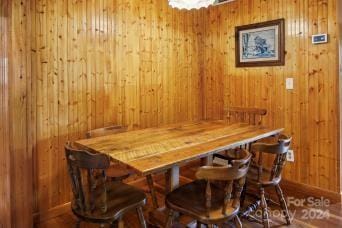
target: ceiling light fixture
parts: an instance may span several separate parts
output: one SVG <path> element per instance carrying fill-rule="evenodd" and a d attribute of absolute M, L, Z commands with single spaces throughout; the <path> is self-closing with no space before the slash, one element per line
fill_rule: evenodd
<path fill-rule="evenodd" d="M 203 7 L 207 7 L 214 4 L 217 1 L 215 0 L 169 0 L 169 5 L 174 8 L 191 10 L 192 9 L 198 9 Z"/>

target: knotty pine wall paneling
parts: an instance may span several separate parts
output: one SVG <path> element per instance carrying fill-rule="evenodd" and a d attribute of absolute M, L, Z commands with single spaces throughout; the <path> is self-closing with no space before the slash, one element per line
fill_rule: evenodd
<path fill-rule="evenodd" d="M 83 138 L 87 130 L 114 124 L 126 125 L 130 128 L 141 128 L 182 121 L 202 119 L 202 104 L 201 81 L 199 65 L 200 59 L 200 44 L 197 40 L 201 37 L 198 11 L 178 11 L 169 7 L 167 1 L 133 0 L 96 0 L 83 1 L 63 0 L 59 1 L 45 0 L 31 0 L 32 27 L 31 31 L 32 43 L 32 50 L 30 54 L 32 59 L 32 95 L 31 105 L 36 115 L 33 126 L 34 130 L 34 167 L 35 213 L 50 212 L 70 201 L 70 189 L 64 155 L 64 142 Z"/>
<path fill-rule="evenodd" d="M 0 124 L 0 136 L 1 160 L 0 169 L 1 177 L 0 194 L 1 198 L 0 202 L 0 223 L 1 227 L 32 227 L 32 214 L 33 178 L 32 171 L 33 167 L 32 158 L 34 144 L 31 137 L 31 121 L 32 115 L 31 104 L 32 100 L 31 85 L 31 47 L 30 2 L 16 0 L 10 1 L 4 0 L 0 2 L 0 28 L 1 32 L 0 39 L 0 102 L 1 107 Z"/>
<path fill-rule="evenodd" d="M 1 31 L 8 31 L 1 34 L 1 56 L 8 54 L 8 75 L 1 58 L 1 107 L 6 107 L 8 99 L 8 112 L 9 134 L 4 134 L 4 124 L 0 129 L 0 139 L 4 142 L 9 136 L 9 145 L 1 144 L 2 149 L 8 147 L 10 153 L 6 158 L 11 160 L 11 184 L 0 191 L 12 190 L 12 213 L 4 215 L 19 227 L 30 227 L 32 210 L 36 215 L 55 213 L 70 201 L 70 189 L 65 162 L 63 145 L 66 141 L 82 138 L 87 130 L 112 124 L 126 125 L 130 128 L 141 128 L 189 120 L 222 118 L 227 108 L 234 105 L 265 107 L 269 111 L 264 123 L 270 126 L 284 127 L 294 138 L 295 163 L 288 163 L 285 172 L 285 178 L 335 192 L 339 192 L 338 163 L 338 113 L 337 68 L 338 64 L 336 16 L 336 1 L 324 0 L 305 0 L 301 1 L 283 0 L 241 0 L 208 9 L 185 11 L 174 10 L 168 6 L 167 1 L 147 0 L 25 0 L 1 1 L 1 13 L 8 12 L 8 20 L 1 16 Z M 234 26 L 269 20 L 279 18 L 286 18 L 286 66 L 255 68 L 235 68 Z M 328 33 L 331 39 L 328 44 L 312 46 L 310 37 L 316 33 Z M 293 76 L 295 81 L 295 90 L 285 91 L 285 78 Z M 1 115 L 1 123 L 6 122 L 6 115 Z M 10 170 L 7 162 L 1 169 Z M 33 208 L 27 207 L 33 199 Z"/>
<path fill-rule="evenodd" d="M 340 55 L 339 62 L 339 112 L 341 115 L 342 111 L 342 77 L 341 79 L 342 73 L 342 58 L 341 60 L 342 52 L 342 2 L 340 1 L 338 1 L 337 6 L 337 10 L 338 32 L 339 52 L 339 57 Z M 340 177 L 340 195 L 342 192 L 342 185 L 341 187 L 342 179 L 342 161 L 341 163 L 342 155 L 342 146 L 341 141 L 339 147 L 340 152 L 339 155 L 340 167 L 339 171 Z M 339 116 L 339 125 L 340 123 L 339 130 L 339 139 L 341 140 L 342 120 L 341 116 Z"/>
<path fill-rule="evenodd" d="M 33 150 L 35 143 L 32 139 L 32 133 L 34 125 L 32 125 L 32 117 L 35 113 L 31 106 L 33 97 L 31 85 L 32 85 L 31 62 L 31 15 L 31 1 L 13 0 L 9 1 L 11 11 L 10 24 L 9 75 L 8 79 L 9 87 L 9 131 L 10 143 L 11 165 L 11 182 L 12 218 L 12 227 L 29 227 L 32 223 L 32 218 L 33 210 L 31 205 L 33 204 L 33 190 L 32 186 L 33 180 Z"/>
<path fill-rule="evenodd" d="M 8 38 L 9 34 L 8 31 L 8 27 L 9 15 L 7 10 L 8 6 L 7 0 L 0 5 L 0 153 L 1 157 L 0 162 L 0 181 L 1 179 L 0 188 L 0 227 L 10 227 L 11 223 L 11 176 L 10 178 L 11 170 L 10 162 L 9 141 L 9 137 L 8 133 L 9 128 L 8 123 L 8 109 L 9 111 L 8 102 L 9 102 L 8 97 L 9 92 L 8 83 L 8 50 L 9 44 Z"/>
<path fill-rule="evenodd" d="M 229 106 L 249 106 L 262 107 L 268 109 L 268 114 L 265 120 L 265 124 L 270 126 L 285 127 L 287 133 L 293 136 L 293 143 L 292 148 L 295 153 L 295 162 L 286 164 L 284 177 L 291 180 L 335 192 L 339 192 L 339 167 L 338 108 L 338 47 L 336 1 L 324 0 L 305 0 L 301 1 L 283 0 L 241 0 L 211 8 L 205 12 L 206 16 L 203 49 L 205 58 L 204 73 L 204 108 L 205 118 L 222 118 Z M 285 18 L 286 24 L 286 65 L 274 67 L 242 68 L 235 68 L 235 26 L 265 21 L 280 18 Z M 329 33 L 329 44 L 311 45 L 311 35 L 320 33 Z M 294 77 L 294 90 L 285 90 L 285 81 L 287 77 Z"/>

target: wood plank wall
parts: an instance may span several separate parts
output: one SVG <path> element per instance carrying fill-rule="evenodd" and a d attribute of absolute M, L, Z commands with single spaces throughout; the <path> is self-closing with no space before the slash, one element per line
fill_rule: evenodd
<path fill-rule="evenodd" d="M 7 2 L 4 1 L 0 6 L 0 157 L 1 155 L 0 164 L 0 221 L 0 227 L 10 227 L 11 221 L 11 191 L 10 172 L 11 168 L 10 163 L 9 142 L 8 131 L 8 65 L 8 26 L 9 16 L 7 12 L 8 7 Z"/>
<path fill-rule="evenodd" d="M 222 118 L 229 106 L 251 106 L 267 108 L 268 112 L 265 123 L 270 126 L 285 127 L 287 133 L 292 135 L 294 140 L 292 147 L 295 153 L 295 163 L 287 163 L 285 177 L 290 180 L 306 184 L 339 193 L 339 137 L 338 126 L 339 122 L 338 93 L 338 34 L 336 8 L 337 1 L 331 0 L 240 0 L 205 11 L 205 28 L 203 44 L 205 66 L 203 64 L 205 93 L 204 98 L 205 118 Z M 235 26 L 265 21 L 284 17 L 286 21 L 286 65 L 278 67 L 246 68 L 235 68 L 235 38 L 234 32 Z M 311 34 L 329 33 L 329 44 L 311 45 Z M 294 90 L 286 91 L 285 86 L 286 77 L 294 77 Z"/>
<path fill-rule="evenodd" d="M 31 38 L 30 31 L 30 3 L 25 1 L 15 0 L 11 1 L 7 0 L 2 0 L 0 3 L 0 76 L 0 104 L 1 108 L 0 115 L 0 154 L 1 158 L 0 165 L 1 180 L 0 191 L 0 227 L 31 227 L 33 222 L 32 213 L 32 202 L 33 190 L 32 185 L 33 181 L 32 174 L 33 165 L 32 154 L 33 142 L 30 136 L 31 100 L 31 60 L 30 55 L 31 51 L 30 42 Z"/>
<path fill-rule="evenodd" d="M 202 111 L 201 84 L 199 68 L 198 19 L 198 12 L 180 12 L 172 9 L 167 5 L 167 1 L 147 0 L 93 0 L 85 1 L 63 0 L 31 0 L 32 43 L 31 47 L 32 93 L 31 106 L 34 111 L 33 124 L 33 143 L 36 147 L 34 153 L 35 201 L 34 212 L 48 211 L 70 201 L 70 189 L 64 155 L 64 143 L 68 140 L 75 140 L 83 137 L 87 130 L 114 124 L 128 125 L 130 127 L 149 127 L 167 123 L 200 119 Z"/>
<path fill-rule="evenodd" d="M 341 115 L 342 111 L 342 58 L 341 60 L 342 52 L 342 2 L 340 1 L 338 1 L 337 5 L 338 29 L 338 35 L 339 41 L 338 39 L 339 45 L 339 57 L 340 55 L 339 62 L 339 112 Z M 342 181 L 342 172 L 341 174 L 342 168 L 342 161 L 341 163 L 342 155 L 342 146 L 341 141 L 339 146 L 340 154 L 339 152 L 340 158 L 340 194 L 342 194 L 342 189 L 341 185 Z M 340 115 L 339 122 L 339 135 L 341 140 L 342 123 L 342 119 Z"/>
<path fill-rule="evenodd" d="M 0 171 L 8 171 L 11 163 L 11 183 L 0 187 L 1 199 L 7 199 L 6 191 L 12 191 L 11 214 L 0 214 L 12 218 L 12 227 L 29 227 L 32 222 L 32 210 L 28 205 L 33 201 L 35 213 L 44 213 L 53 211 L 70 200 L 69 181 L 66 172 L 63 147 L 64 141 L 82 138 L 86 130 L 111 124 L 122 124 L 131 127 L 147 127 L 167 123 L 206 118 L 222 118 L 227 107 L 234 105 L 266 107 L 269 111 L 265 124 L 273 126 L 285 126 L 287 132 L 294 136 L 295 163 L 286 165 L 286 178 L 335 192 L 339 191 L 338 174 L 338 156 L 337 51 L 336 0 L 240 0 L 214 8 L 196 11 L 176 11 L 167 6 L 167 1 L 151 0 L 11 0 L 2 0 L 1 5 L 1 26 L 0 45 L 1 49 L 0 58 L 0 95 L 1 114 L 9 107 L 8 123 L 5 115 L 1 115 L 0 139 L 2 152 L 9 150 L 1 164 Z M 286 19 L 286 43 L 287 51 L 285 67 L 252 68 L 234 68 L 234 26 L 282 17 Z M 313 47 L 310 43 L 310 34 L 327 32 L 330 36 L 330 43 Z M 284 87 L 285 77 L 294 76 L 296 89 L 287 92 Z M 4 69 L 4 49 L 9 51 L 8 75 Z M 3 122 L 11 126 L 9 135 Z M 4 17 L 4 12 L 8 13 L 9 22 Z M 9 38 L 4 37 L 7 27 Z M 1 210 L 6 206 L 0 203 Z"/>
<path fill-rule="evenodd" d="M 32 205 L 33 191 L 32 185 L 33 181 L 33 161 L 32 157 L 33 153 L 34 143 L 31 138 L 34 125 L 31 118 L 34 111 L 31 108 L 32 101 L 31 76 L 31 33 L 30 9 L 31 5 L 29 1 L 14 0 L 8 1 L 9 17 L 9 46 L 8 53 L 9 57 L 8 64 L 9 104 L 9 150 L 11 158 L 11 204 L 12 210 L 11 221 L 12 227 L 30 227 L 33 220 L 32 216 L 33 212 L 32 207 L 27 205 Z"/>

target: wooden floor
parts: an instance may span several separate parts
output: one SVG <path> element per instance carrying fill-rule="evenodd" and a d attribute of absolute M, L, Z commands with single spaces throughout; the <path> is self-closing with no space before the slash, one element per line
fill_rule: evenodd
<path fill-rule="evenodd" d="M 280 215 L 280 210 L 276 204 L 269 204 L 272 223 L 271 224 L 272 227 L 306 227 L 329 228 L 342 227 L 342 204 L 317 205 L 314 207 L 307 207 L 310 203 L 309 199 L 300 196 L 300 191 L 293 194 L 288 191 L 284 193 L 289 197 L 294 195 L 297 203 L 301 200 L 305 200 L 306 203 L 297 207 L 290 205 L 290 213 L 293 218 L 292 225 L 288 226 L 285 225 L 285 220 Z M 76 220 L 71 211 L 70 212 L 44 222 L 35 225 L 35 228 L 55 228 L 59 227 L 64 228 L 68 228 L 75 227 L 75 222 Z M 181 168 L 181 185 L 194 179 L 194 174 L 199 164 L 192 164 L 194 165 Z M 158 194 L 159 205 L 164 205 L 164 197 L 163 190 L 164 182 L 163 175 L 158 175 L 154 177 Z M 124 217 L 125 227 L 132 228 L 139 227 L 138 219 L 135 213 L 129 213 Z M 195 228 L 195 222 L 192 222 L 191 218 L 182 216 L 179 221 L 173 227 L 191 227 Z M 131 184 L 143 189 L 147 192 L 147 184 L 144 178 L 139 178 L 135 180 L 130 180 Z M 148 216 L 152 209 L 151 198 L 147 194 L 148 198 L 148 202 L 144 210 L 145 218 L 148 222 Z M 243 219 L 243 227 L 252 228 L 264 227 L 256 222 L 251 222 Z M 99 225 L 82 223 L 81 228 L 91 228 L 99 227 Z M 226 223 L 223 228 L 235 227 L 232 223 Z M 268 196 L 272 199 L 276 199 L 274 194 L 270 191 Z M 248 197 L 246 205 L 252 199 Z M 317 204 L 322 201 L 315 201 Z M 150 228 L 155 226 L 149 225 Z"/>

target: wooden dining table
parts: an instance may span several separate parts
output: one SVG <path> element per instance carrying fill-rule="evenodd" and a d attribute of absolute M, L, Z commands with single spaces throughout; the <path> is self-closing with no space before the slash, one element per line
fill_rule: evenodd
<path fill-rule="evenodd" d="M 166 186 L 166 192 L 171 191 L 179 186 L 180 168 L 181 164 L 201 158 L 206 158 L 208 164 L 211 163 L 213 154 L 251 143 L 264 138 L 276 135 L 283 131 L 283 128 L 270 128 L 258 125 L 250 125 L 243 123 L 227 124 L 224 120 L 208 121 L 202 121 L 179 123 L 145 129 L 129 131 L 121 133 L 76 141 L 76 145 L 93 152 L 107 154 L 115 162 L 124 164 L 134 169 L 138 173 L 142 175 L 147 175 L 156 173 L 166 170 L 168 174 Z"/>

